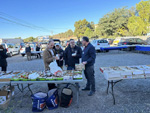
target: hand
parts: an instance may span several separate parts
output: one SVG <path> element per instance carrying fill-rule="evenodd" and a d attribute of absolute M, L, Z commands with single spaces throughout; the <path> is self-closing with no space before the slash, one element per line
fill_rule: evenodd
<path fill-rule="evenodd" d="M 65 66 L 68 67 L 68 65 Z"/>
<path fill-rule="evenodd" d="M 82 62 L 82 64 L 86 65 L 87 64 L 86 60 L 85 62 Z"/>
<path fill-rule="evenodd" d="M 58 57 L 54 56 L 53 58 L 54 60 L 58 60 Z"/>

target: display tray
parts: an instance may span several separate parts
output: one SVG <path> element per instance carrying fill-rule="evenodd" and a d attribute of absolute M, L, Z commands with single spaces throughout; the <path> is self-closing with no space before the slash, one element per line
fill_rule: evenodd
<path fill-rule="evenodd" d="M 59 81 L 63 80 L 63 78 L 54 78 L 55 81 Z"/>
<path fill-rule="evenodd" d="M 0 82 L 8 82 L 12 80 L 10 79 L 6 79 L 8 78 L 4 79 L 0 79 Z"/>
<path fill-rule="evenodd" d="M 73 80 L 80 80 L 84 78 L 82 78 L 73 78 Z"/>

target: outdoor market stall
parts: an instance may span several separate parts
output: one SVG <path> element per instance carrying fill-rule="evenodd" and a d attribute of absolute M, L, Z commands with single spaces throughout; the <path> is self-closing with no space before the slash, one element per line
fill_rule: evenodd
<path fill-rule="evenodd" d="M 111 84 L 111 93 L 113 97 L 113 103 L 115 104 L 114 86 L 117 83 L 125 79 L 143 79 L 150 78 L 150 65 L 140 65 L 138 66 L 125 66 L 109 67 L 101 67 L 100 70 L 104 76 L 105 78 L 108 82 L 107 91 L 107 95 L 108 93 L 109 87 Z"/>
<path fill-rule="evenodd" d="M 21 100 L 23 99 L 24 95 L 24 91 L 25 89 L 29 91 L 27 92 L 31 92 L 31 94 L 33 94 L 32 89 L 29 87 L 32 85 L 38 83 L 36 84 L 47 83 L 53 83 L 58 84 L 58 87 L 61 84 L 67 84 L 72 86 L 75 87 L 76 91 L 77 101 L 77 105 L 78 107 L 79 87 L 77 83 L 81 83 L 83 78 L 83 72 L 82 70 L 76 71 L 74 70 L 70 71 L 64 70 L 63 72 L 59 71 L 55 74 L 52 74 L 51 71 L 44 71 L 40 72 L 34 71 L 29 72 L 21 71 L 9 71 L 5 73 L 4 72 L 0 72 L 0 84 L 6 84 L 10 86 L 17 86 L 17 87 L 22 94 L 22 96 Z M 26 87 L 25 85 L 26 83 Z M 1 103 L 1 99 L 0 101 Z"/>

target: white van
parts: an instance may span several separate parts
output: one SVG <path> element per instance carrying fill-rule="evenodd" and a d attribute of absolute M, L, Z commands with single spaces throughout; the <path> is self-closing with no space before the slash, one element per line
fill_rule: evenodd
<path fill-rule="evenodd" d="M 11 57 L 11 56 L 19 54 L 20 51 L 19 48 L 20 50 L 19 46 L 14 45 L 16 44 L 8 43 L 4 43 L 0 44 L 6 49 L 7 49 L 7 55 Z"/>

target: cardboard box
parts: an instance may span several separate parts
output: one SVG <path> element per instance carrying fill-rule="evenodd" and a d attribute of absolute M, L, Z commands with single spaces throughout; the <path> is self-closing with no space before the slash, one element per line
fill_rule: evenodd
<path fill-rule="evenodd" d="M 9 105 L 10 99 L 6 100 L 3 104 L 0 104 L 0 110 L 4 110 L 7 109 L 8 105 Z"/>

